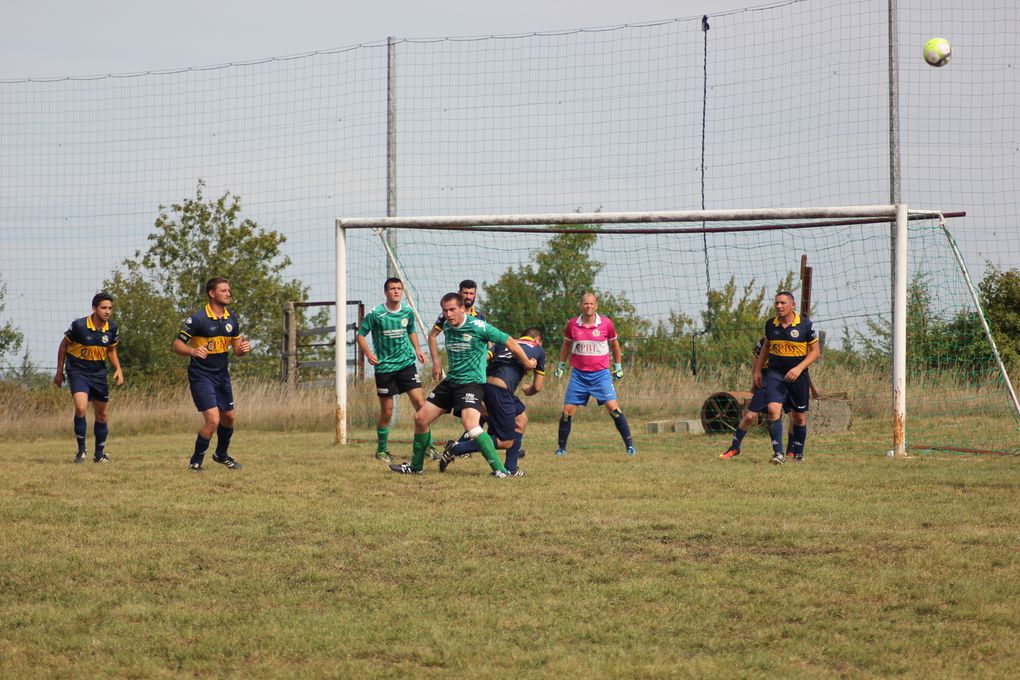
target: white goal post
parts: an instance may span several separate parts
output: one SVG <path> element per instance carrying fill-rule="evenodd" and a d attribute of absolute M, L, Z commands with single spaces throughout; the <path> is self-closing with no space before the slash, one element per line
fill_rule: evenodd
<path fill-rule="evenodd" d="M 943 220 L 941 211 L 909 211 L 905 204 L 830 207 L 673 211 L 524 214 L 361 218 L 336 219 L 336 328 L 346 328 L 347 275 L 347 230 L 370 229 L 378 233 L 390 229 L 457 229 L 481 227 L 501 227 L 508 231 L 518 227 L 577 225 L 700 223 L 717 222 L 748 222 L 833 219 L 868 222 L 895 223 L 893 260 L 892 341 L 892 396 L 893 418 L 892 447 L 895 456 L 906 456 L 906 361 L 908 273 L 907 269 L 908 223 L 910 219 Z M 336 383 L 335 441 L 339 444 L 347 443 L 347 369 L 346 346 L 339 333 L 335 357 Z M 758 230 L 762 225 L 748 225 L 710 228 L 703 226 L 675 230 L 679 233 Z M 1009 386 L 1014 408 L 1020 413 L 1015 394 Z M 978 298 L 971 284 L 975 305 Z M 817 226 L 811 223 L 795 226 L 804 227 Z M 994 342 L 986 328 L 989 341 Z"/>

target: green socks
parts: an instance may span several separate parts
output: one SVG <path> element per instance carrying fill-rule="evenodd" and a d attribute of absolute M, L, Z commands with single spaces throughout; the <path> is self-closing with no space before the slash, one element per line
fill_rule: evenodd
<path fill-rule="evenodd" d="M 490 435 L 484 432 L 475 439 L 479 447 L 482 454 L 489 463 L 491 468 L 495 471 L 506 473 L 507 471 L 497 452 L 495 445 Z"/>
<path fill-rule="evenodd" d="M 410 465 L 413 470 L 421 472 L 424 468 L 424 461 L 427 449 L 431 436 L 429 432 L 424 433 L 415 433 L 413 440 L 412 458 Z"/>
<path fill-rule="evenodd" d="M 389 427 L 376 427 L 377 439 L 377 452 L 384 452 L 388 450 L 388 436 L 390 431 Z"/>

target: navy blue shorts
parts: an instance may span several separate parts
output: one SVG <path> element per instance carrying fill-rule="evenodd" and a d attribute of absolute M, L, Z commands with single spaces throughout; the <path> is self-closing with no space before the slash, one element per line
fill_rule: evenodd
<path fill-rule="evenodd" d="M 769 368 L 763 376 L 767 403 L 785 403 L 789 400 L 790 410 L 797 413 L 806 413 L 809 409 L 810 386 L 808 373 L 806 371 L 801 374 L 796 381 L 790 382 L 785 380 L 785 376 Z"/>
<path fill-rule="evenodd" d="M 67 371 L 66 373 L 69 387 L 72 394 L 79 393 L 88 393 L 88 401 L 108 402 L 109 398 L 109 390 L 107 376 L 105 372 L 101 373 L 90 373 L 78 371 Z"/>
<path fill-rule="evenodd" d="M 203 412 L 212 408 L 217 408 L 221 411 L 234 411 L 234 401 L 229 373 L 225 371 L 218 373 L 209 373 L 190 369 L 188 374 L 191 394 L 197 410 Z"/>
<path fill-rule="evenodd" d="M 753 388 L 752 396 L 746 407 L 747 410 L 759 414 L 767 412 L 768 408 L 768 403 L 764 388 Z M 788 398 L 783 404 L 783 411 L 789 413 L 792 408 L 792 401 Z"/>
<path fill-rule="evenodd" d="M 487 411 L 489 434 L 500 440 L 508 441 L 513 439 L 515 428 L 515 418 L 526 410 L 524 404 L 516 395 L 505 388 L 486 383 L 485 388 L 485 403 Z"/>
<path fill-rule="evenodd" d="M 483 384 L 471 384 L 457 385 L 444 380 L 434 388 L 427 397 L 427 401 L 435 405 L 444 411 L 450 412 L 458 417 L 465 408 L 481 411 L 481 406 L 484 396 Z"/>

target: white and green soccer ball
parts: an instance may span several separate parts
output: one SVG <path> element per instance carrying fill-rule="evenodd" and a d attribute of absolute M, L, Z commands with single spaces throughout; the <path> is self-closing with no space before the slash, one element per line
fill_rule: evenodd
<path fill-rule="evenodd" d="M 948 40 L 937 37 L 929 39 L 925 44 L 923 50 L 923 55 L 926 62 L 930 65 L 936 67 L 941 67 L 948 63 L 951 57 L 951 46 Z"/>

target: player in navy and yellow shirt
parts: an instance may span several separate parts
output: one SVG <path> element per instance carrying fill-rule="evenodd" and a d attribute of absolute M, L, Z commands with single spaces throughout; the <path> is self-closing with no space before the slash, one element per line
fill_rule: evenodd
<path fill-rule="evenodd" d="M 235 410 L 228 365 L 228 352 L 231 348 L 238 357 L 252 351 L 247 338 L 241 335 L 239 319 L 225 307 L 231 302 L 230 282 L 224 278 L 212 278 L 205 284 L 209 303 L 186 319 L 171 349 L 178 355 L 190 357 L 188 372 L 190 389 L 195 406 L 203 414 L 204 422 L 198 433 L 189 468 L 194 471 L 200 471 L 214 431 L 217 436 L 217 445 L 213 460 L 233 470 L 241 468 L 240 464 L 227 454 L 233 431 Z"/>
<path fill-rule="evenodd" d="M 809 319 L 798 314 L 794 297 L 789 291 L 780 291 L 775 297 L 776 316 L 765 323 L 766 344 L 762 351 L 767 354 L 767 367 L 763 370 L 761 361 L 755 363 L 754 385 L 765 390 L 768 412 L 769 425 L 774 453 L 771 463 L 782 464 L 790 453 L 796 461 L 802 460 L 807 431 L 806 414 L 809 409 L 810 383 L 808 369 L 820 356 L 817 332 Z M 789 398 L 792 426 L 792 442 L 785 455 L 782 446 L 782 425 L 783 405 Z"/>
<path fill-rule="evenodd" d="M 477 285 L 475 281 L 469 279 L 465 279 L 460 282 L 458 286 L 458 291 L 463 299 L 468 317 L 474 318 L 480 320 L 485 320 L 485 316 L 481 311 L 474 307 L 477 293 Z M 445 321 L 445 315 L 441 313 L 438 317 L 430 333 L 430 337 L 437 338 L 442 332 Z"/>
<path fill-rule="evenodd" d="M 513 476 L 523 476 L 523 471 L 518 469 L 523 434 L 528 420 L 524 403 L 516 396 L 515 392 L 529 369 L 522 364 L 504 344 L 495 344 L 490 351 L 491 357 L 486 369 L 486 383 L 484 387 L 484 402 L 487 414 L 489 434 L 494 440 L 497 448 L 506 450 L 505 468 Z M 530 328 L 516 341 L 526 356 L 536 361 L 533 382 L 522 388 L 523 393 L 528 396 L 536 394 L 542 389 L 545 374 L 546 354 L 542 346 L 541 332 L 536 328 Z M 463 438 L 455 442 L 448 442 L 439 464 L 441 472 L 457 457 L 480 449 L 473 440 Z"/>
<path fill-rule="evenodd" d="M 111 319 L 114 299 L 107 293 L 102 291 L 92 298 L 92 314 L 72 322 L 59 346 L 54 384 L 59 387 L 63 384 L 65 368 L 75 408 L 74 428 L 77 444 L 75 463 L 84 462 L 86 454 L 87 408 L 89 400 L 93 403 L 95 444 L 94 461 L 98 463 L 108 463 L 105 447 L 108 436 L 108 422 L 107 405 L 109 397 L 106 363 L 107 358 L 113 367 L 116 384 L 122 385 L 124 380 L 116 347 L 119 340 L 117 325 Z"/>

